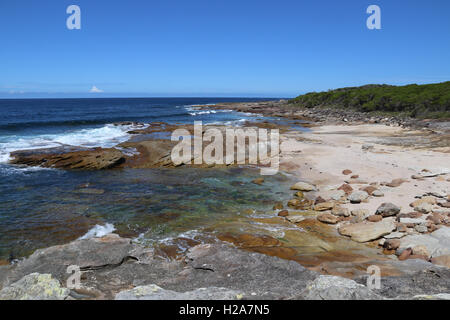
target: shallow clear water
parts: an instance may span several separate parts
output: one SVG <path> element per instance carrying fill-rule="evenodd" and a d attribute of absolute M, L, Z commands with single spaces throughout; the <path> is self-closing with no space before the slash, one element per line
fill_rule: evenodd
<path fill-rule="evenodd" d="M 111 147 L 130 138 L 127 131 L 133 128 L 133 124 L 114 126 L 113 122 L 136 121 L 143 123 L 159 122 L 176 123 L 192 123 L 195 119 L 208 123 L 238 123 L 247 120 L 253 121 L 259 118 L 252 115 L 224 110 L 198 110 L 191 105 L 244 100 L 244 99 L 202 98 L 177 99 L 98 99 L 0 100 L 0 259 L 25 256 L 32 253 L 35 249 L 68 242 L 94 232 L 106 232 L 114 229 L 122 236 L 136 238 L 144 242 L 158 241 L 203 229 L 229 219 L 234 219 L 247 209 L 262 210 L 271 209 L 275 201 L 283 200 L 288 193 L 289 178 L 281 174 L 265 178 L 266 182 L 262 186 L 251 183 L 253 179 L 260 177 L 259 170 L 246 168 L 210 169 L 131 169 L 100 171 L 67 171 L 51 169 L 16 167 L 7 164 L 10 152 L 15 150 L 52 147 L 62 145 Z"/>
<path fill-rule="evenodd" d="M 134 238 L 140 236 L 140 240 L 158 240 L 170 237 L 174 237 L 191 230 L 200 230 L 226 218 L 232 218 L 240 214 L 246 209 L 265 210 L 272 207 L 273 203 L 282 199 L 288 194 L 289 178 L 281 174 L 266 178 L 264 185 L 257 185 L 250 182 L 259 176 L 259 170 L 247 168 L 207 169 L 180 168 L 176 169 L 134 169 L 86 172 L 75 172 L 56 170 L 18 170 L 3 177 L 0 183 L 1 200 L 0 205 L 0 258 L 6 259 L 11 253 L 16 257 L 29 254 L 37 248 L 68 242 L 84 235 L 96 225 L 104 226 L 108 223 L 113 224 L 120 235 Z"/>

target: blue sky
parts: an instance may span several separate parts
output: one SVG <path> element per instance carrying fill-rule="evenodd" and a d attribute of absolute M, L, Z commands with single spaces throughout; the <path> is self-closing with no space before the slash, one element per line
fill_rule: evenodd
<path fill-rule="evenodd" d="M 296 1 L 234 0 L 148 0 L 144 1 L 64 0 L 0 1 L 0 98 L 17 97 L 184 96 L 233 96 L 290 97 L 306 92 L 371 83 L 400 84 L 450 81 L 450 1 L 384 0 Z M 367 8 L 372 3 L 381 7 L 382 30 L 370 30 L 366 28 Z M 66 26 L 66 7 L 76 3 L 81 9 L 81 30 L 68 30 Z M 89 93 L 94 85 L 104 93 Z"/>

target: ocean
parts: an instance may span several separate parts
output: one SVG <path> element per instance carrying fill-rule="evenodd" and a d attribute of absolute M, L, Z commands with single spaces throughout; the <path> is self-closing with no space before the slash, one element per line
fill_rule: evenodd
<path fill-rule="evenodd" d="M 269 100 L 265 99 L 225 98 L 144 98 L 118 99 L 46 99 L 0 100 L 0 260 L 20 258 L 30 254 L 38 248 L 65 243 L 81 237 L 98 236 L 112 231 L 147 244 L 158 242 L 169 243 L 176 237 L 201 237 L 216 232 L 223 221 L 238 219 L 243 212 L 250 210 L 264 214 L 264 209 L 283 198 L 290 178 L 282 174 L 269 177 L 262 187 L 250 182 L 259 176 L 259 170 L 246 168 L 204 169 L 183 168 L 179 169 L 128 169 L 104 171 L 72 171 L 8 165 L 11 151 L 54 147 L 64 145 L 91 147 L 112 147 L 129 139 L 128 131 L 133 128 L 133 124 L 113 125 L 122 122 L 138 122 L 148 124 L 152 122 L 190 123 L 197 119 L 207 123 L 238 124 L 246 120 L 256 120 L 258 116 L 227 110 L 198 110 L 193 105 L 204 105 L 225 102 Z"/>

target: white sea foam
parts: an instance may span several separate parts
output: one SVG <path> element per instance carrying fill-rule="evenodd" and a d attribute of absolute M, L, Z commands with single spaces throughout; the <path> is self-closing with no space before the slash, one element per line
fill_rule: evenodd
<path fill-rule="evenodd" d="M 5 137 L 0 140 L 0 163 L 7 163 L 11 158 L 10 153 L 14 151 L 33 149 L 39 149 L 56 147 L 61 146 L 102 147 L 107 148 L 112 147 L 129 139 L 130 135 L 126 132 L 137 128 L 132 125 L 119 125 L 107 124 L 102 127 L 89 129 L 84 129 L 58 134 L 51 134 L 32 136 L 13 136 Z M 141 125 L 139 128 L 143 128 Z"/>
<path fill-rule="evenodd" d="M 105 226 L 97 225 L 92 228 L 83 236 L 78 239 L 84 239 L 97 238 L 102 237 L 116 230 L 113 224 L 107 223 Z"/>

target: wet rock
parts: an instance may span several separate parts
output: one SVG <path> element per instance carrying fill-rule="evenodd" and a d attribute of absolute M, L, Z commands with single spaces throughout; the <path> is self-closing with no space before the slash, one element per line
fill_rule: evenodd
<path fill-rule="evenodd" d="M 384 203 L 380 205 L 376 211 L 376 214 L 381 216 L 386 217 L 397 215 L 400 211 L 401 209 L 397 206 L 391 203 Z"/>
<path fill-rule="evenodd" d="M 292 216 L 287 216 L 286 219 L 287 220 L 292 223 L 298 223 L 304 221 L 306 218 L 302 216 L 296 215 Z"/>
<path fill-rule="evenodd" d="M 303 191 L 307 192 L 312 191 L 316 191 L 316 187 L 314 185 L 304 182 L 298 182 L 290 188 L 292 190 Z"/>
<path fill-rule="evenodd" d="M 355 191 L 348 196 L 348 200 L 352 203 L 360 203 L 368 198 L 368 193 L 364 191 Z"/>
<path fill-rule="evenodd" d="M 304 199 L 292 199 L 288 201 L 288 206 L 297 210 L 307 210 L 311 208 L 312 203 L 310 200 Z"/>
<path fill-rule="evenodd" d="M 314 206 L 314 210 L 317 211 L 323 211 L 330 210 L 334 208 L 334 203 L 330 202 L 322 202 L 315 205 Z"/>
<path fill-rule="evenodd" d="M 351 237 L 352 240 L 359 242 L 366 242 L 378 239 L 383 236 L 388 234 L 397 228 L 396 227 L 395 220 L 392 218 L 387 218 L 375 223 L 371 222 L 366 222 L 366 221 L 354 224 L 339 226 L 338 230 L 340 234 Z"/>
<path fill-rule="evenodd" d="M 282 202 L 278 202 L 273 206 L 273 210 L 280 210 L 284 208 L 283 204 Z"/>
<path fill-rule="evenodd" d="M 110 169 L 119 166 L 125 162 L 125 157 L 122 152 L 114 148 L 95 148 L 91 149 L 83 148 L 51 148 L 49 149 L 25 150 L 18 151 L 11 153 L 12 160 L 11 161 L 12 164 L 21 164 L 31 166 L 39 166 L 49 168 L 55 168 L 77 170 L 95 170 Z"/>
<path fill-rule="evenodd" d="M 324 214 L 320 214 L 317 218 L 320 222 L 328 224 L 336 224 L 338 221 L 337 217 L 331 214 L 326 213 Z"/>
<path fill-rule="evenodd" d="M 367 287 L 352 280 L 340 277 L 327 275 L 321 275 L 309 284 L 306 289 L 302 294 L 302 298 L 306 300 L 357 300 L 380 299 L 381 297 L 367 288 Z"/>
<path fill-rule="evenodd" d="M 243 298 L 245 295 L 238 291 L 225 288 L 210 287 L 206 288 L 200 288 L 195 290 L 184 292 L 178 292 L 164 289 L 154 284 L 136 287 L 130 290 L 121 291 L 115 296 L 115 300 L 235 300 Z"/>
<path fill-rule="evenodd" d="M 314 203 L 315 205 L 319 204 L 324 203 L 327 201 L 320 196 L 319 196 L 315 199 Z"/>
<path fill-rule="evenodd" d="M 285 217 L 289 215 L 289 211 L 287 210 L 283 210 L 279 212 L 278 215 L 278 216 L 283 217 Z"/>
<path fill-rule="evenodd" d="M 61 287 L 60 283 L 49 274 L 32 273 L 4 288 L 0 292 L 0 300 L 65 300 L 68 296 L 70 292 L 68 289 Z"/>
<path fill-rule="evenodd" d="M 298 197 L 299 198 L 304 198 L 304 193 L 301 191 L 299 191 L 295 193 L 294 196 Z"/>
<path fill-rule="evenodd" d="M 264 178 L 258 178 L 253 180 L 252 179 L 252 183 L 259 185 L 262 185 L 264 182 Z"/>

